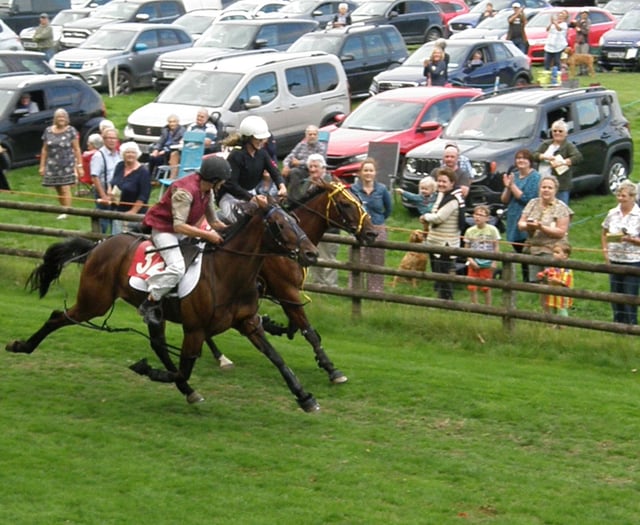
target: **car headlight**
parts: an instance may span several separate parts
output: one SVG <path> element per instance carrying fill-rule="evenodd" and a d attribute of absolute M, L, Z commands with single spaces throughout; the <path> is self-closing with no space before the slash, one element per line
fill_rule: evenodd
<path fill-rule="evenodd" d="M 364 152 L 364 153 L 352 156 L 348 158 L 347 162 L 348 164 L 360 162 L 364 161 L 368 156 L 367 152 Z"/>
<path fill-rule="evenodd" d="M 605 42 L 603 37 L 601 36 L 598 42 L 598 46 L 601 47 L 603 46 Z"/>
<path fill-rule="evenodd" d="M 155 62 L 154 61 L 153 69 L 160 69 L 161 65 L 161 62 L 160 58 L 157 58 Z"/>
<path fill-rule="evenodd" d="M 416 159 L 414 158 L 407 158 L 405 164 L 405 170 L 403 170 L 409 174 L 415 175 L 416 171 Z"/>
<path fill-rule="evenodd" d="M 487 164 L 481 161 L 471 161 L 471 165 L 474 172 L 471 174 L 473 180 L 478 180 L 484 178 L 488 175 Z"/>
<path fill-rule="evenodd" d="M 83 68 L 81 69 L 97 69 L 105 67 L 109 61 L 105 58 L 101 58 L 103 59 L 98 59 L 84 62 L 83 64 Z"/>

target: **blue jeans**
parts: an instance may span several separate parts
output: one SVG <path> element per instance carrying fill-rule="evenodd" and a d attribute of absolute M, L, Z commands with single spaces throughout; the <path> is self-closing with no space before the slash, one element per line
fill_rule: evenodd
<path fill-rule="evenodd" d="M 570 192 L 569 190 L 565 190 L 563 191 L 558 191 L 556 195 L 556 198 L 564 203 L 568 206 L 569 204 Z"/>
<path fill-rule="evenodd" d="M 562 51 L 557 52 L 553 53 L 545 51 L 544 56 L 544 70 L 552 70 L 553 66 L 557 66 L 559 72 L 561 65 L 561 58 Z M 558 76 L 561 74 L 558 72 Z"/>
<path fill-rule="evenodd" d="M 112 220 L 105 218 L 99 218 L 99 222 L 101 233 L 108 234 L 111 229 L 112 225 Z M 96 209 L 102 210 L 111 211 L 111 206 L 106 204 L 101 204 L 96 202 Z M 100 196 L 94 190 L 94 196 L 96 199 Z"/>
<path fill-rule="evenodd" d="M 640 277 L 635 275 L 610 274 L 610 291 L 614 293 L 619 293 L 637 297 L 640 290 Z M 628 324 L 637 325 L 637 306 L 629 304 L 612 303 L 613 321 Z M 612 263 L 636 268 L 640 268 L 640 262 L 630 263 L 617 263 L 612 261 Z"/>

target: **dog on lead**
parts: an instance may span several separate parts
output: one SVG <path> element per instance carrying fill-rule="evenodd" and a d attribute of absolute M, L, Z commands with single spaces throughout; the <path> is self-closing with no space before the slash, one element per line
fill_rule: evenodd
<path fill-rule="evenodd" d="M 584 68 L 591 77 L 595 76 L 594 63 L 595 56 L 588 54 L 576 54 L 571 48 L 567 48 L 565 52 L 568 54 L 567 64 L 568 64 L 571 77 L 576 77 L 576 68 L 579 67 L 581 72 Z"/>
<path fill-rule="evenodd" d="M 427 261 L 427 254 L 415 252 L 406 252 L 401 261 L 398 269 L 403 270 L 419 271 L 422 272 L 426 271 Z M 409 240 L 410 243 L 423 243 L 425 238 L 425 232 L 418 230 L 413 230 L 410 235 Z M 395 275 L 391 286 L 395 287 L 398 282 L 411 282 L 414 289 L 417 285 L 417 278 L 405 278 Z"/>

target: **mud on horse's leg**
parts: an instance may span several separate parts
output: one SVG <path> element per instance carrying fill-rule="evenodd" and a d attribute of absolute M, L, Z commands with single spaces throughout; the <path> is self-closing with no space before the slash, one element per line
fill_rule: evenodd
<path fill-rule="evenodd" d="M 300 407 L 306 412 L 313 412 L 318 411 L 320 407 L 313 395 L 306 392 L 293 372 L 285 363 L 281 356 L 267 340 L 263 329 L 260 323 L 260 319 L 257 315 L 252 318 L 244 321 L 240 330 L 253 344 L 256 348 L 268 358 L 278 369 L 290 390 L 294 395 Z"/>
<path fill-rule="evenodd" d="M 330 381 L 334 384 L 341 384 L 347 382 L 348 380 L 347 376 L 337 369 L 327 355 L 322 347 L 320 335 L 310 326 L 306 327 L 308 328 L 300 330 L 302 334 L 311 345 L 314 351 L 316 361 L 319 367 L 325 370 L 329 376 Z"/>
<path fill-rule="evenodd" d="M 130 366 L 130 369 L 137 373 L 148 377 L 153 381 L 168 383 L 175 383 L 179 391 L 186 396 L 189 403 L 199 402 L 204 400 L 201 395 L 194 390 L 183 378 L 186 377 L 181 373 L 183 366 L 182 357 L 180 361 L 180 371 L 175 365 L 170 357 L 166 341 L 164 329 L 164 324 L 160 325 L 149 325 L 149 333 L 151 346 L 159 359 L 167 370 L 154 369 L 148 364 L 145 358 Z M 189 373 L 188 378 L 192 370 L 195 359 L 191 359 L 192 362 L 189 368 L 185 363 L 185 369 L 188 368 Z"/>

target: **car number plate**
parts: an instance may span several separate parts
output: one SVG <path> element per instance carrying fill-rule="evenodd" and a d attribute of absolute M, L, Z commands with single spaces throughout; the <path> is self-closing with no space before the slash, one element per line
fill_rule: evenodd
<path fill-rule="evenodd" d="M 23 47 L 26 49 L 37 49 L 37 43 L 33 42 L 23 42 Z"/>
<path fill-rule="evenodd" d="M 616 58 L 616 59 L 625 57 L 625 52 L 620 51 L 616 51 L 614 52 L 609 52 L 607 56 L 610 58 Z"/>
<path fill-rule="evenodd" d="M 164 77 L 168 79 L 174 79 L 178 77 L 182 72 L 183 71 L 168 71 L 164 72 Z"/>

